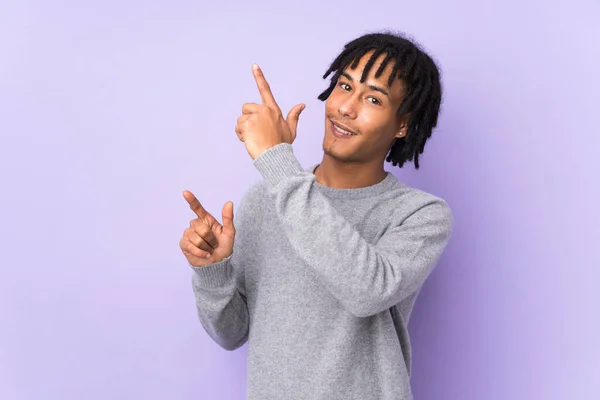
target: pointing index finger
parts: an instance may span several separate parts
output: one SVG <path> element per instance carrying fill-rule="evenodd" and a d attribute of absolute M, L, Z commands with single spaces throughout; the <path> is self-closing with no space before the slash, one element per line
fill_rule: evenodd
<path fill-rule="evenodd" d="M 278 106 L 271 91 L 270 87 L 264 76 L 260 67 L 255 63 L 252 68 L 254 77 L 263 103 L 266 106 L 275 110 L 279 110 Z"/>
<path fill-rule="evenodd" d="M 199 218 L 203 218 L 208 214 L 194 194 L 186 190 L 183 194 L 185 199 L 189 203 L 190 207 Z"/>

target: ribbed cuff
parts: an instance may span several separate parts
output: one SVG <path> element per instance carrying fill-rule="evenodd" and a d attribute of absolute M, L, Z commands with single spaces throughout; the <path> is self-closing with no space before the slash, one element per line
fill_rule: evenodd
<path fill-rule="evenodd" d="M 198 286 L 204 288 L 213 288 L 225 286 L 234 278 L 234 272 L 233 267 L 230 261 L 232 256 L 230 256 L 220 261 L 200 268 L 189 264 L 195 274 L 195 281 Z"/>
<path fill-rule="evenodd" d="M 254 160 L 254 165 L 262 175 L 272 186 L 276 186 L 280 181 L 287 177 L 292 176 L 301 175 L 305 172 L 293 152 L 292 145 L 288 143 L 281 143 L 267 150 Z"/>

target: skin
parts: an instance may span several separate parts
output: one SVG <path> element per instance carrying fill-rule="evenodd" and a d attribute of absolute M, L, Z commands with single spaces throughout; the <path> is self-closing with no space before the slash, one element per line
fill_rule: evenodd
<path fill-rule="evenodd" d="M 362 57 L 354 70 L 346 68 L 326 102 L 325 113 L 325 133 L 323 143 L 324 155 L 322 161 L 314 172 L 317 183 L 334 188 L 359 188 L 376 184 L 385 179 L 384 160 L 395 140 L 406 135 L 406 119 L 401 119 L 395 115 L 403 97 L 403 83 L 396 78 L 389 88 L 386 83 L 394 65 L 388 64 L 378 79 L 374 76 L 386 54 L 381 55 L 373 65 L 365 82 L 360 83 L 360 76 L 372 53 L 368 53 Z M 285 119 L 273 96 L 268 83 L 259 67 L 255 64 L 252 70 L 262 100 L 262 104 L 244 103 L 235 131 L 253 161 L 265 151 L 281 143 L 294 143 L 296 132 L 299 116 L 306 105 L 300 104 L 293 107 Z M 192 266 L 201 267 L 220 261 L 232 254 L 235 232 L 232 202 L 227 202 L 223 207 L 221 224 L 205 210 L 195 195 L 185 190 L 183 195 L 197 218 L 193 219 L 180 241 L 180 248 Z M 332 122 L 358 135 L 348 138 L 338 138 L 334 136 Z"/>
<path fill-rule="evenodd" d="M 244 142 L 247 151 L 253 160 L 260 156 L 265 150 L 282 143 L 291 143 L 295 140 L 298 121 L 301 112 L 305 108 L 305 104 L 298 104 L 291 109 L 285 119 L 271 92 L 269 85 L 259 67 L 255 64 L 252 70 L 263 104 L 247 103 L 242 106 L 242 114 L 238 119 L 238 124 L 235 129 L 240 141 Z M 206 211 L 194 194 L 187 190 L 182 194 L 197 217 L 190 221 L 190 227 L 185 230 L 179 244 L 182 251 L 190 264 L 195 267 L 201 267 L 221 261 L 232 254 L 236 230 L 234 226 L 233 203 L 228 201 L 224 206 L 222 213 L 223 224 L 219 223 L 210 213 Z"/>
<path fill-rule="evenodd" d="M 395 140 L 406 135 L 406 118 L 401 119 L 395 115 L 403 97 L 403 83 L 398 79 L 394 80 L 391 87 L 387 87 L 387 81 L 392 71 L 393 63 L 389 63 L 378 78 L 374 76 L 385 56 L 381 55 L 372 66 L 364 83 L 360 83 L 361 74 L 372 53 L 363 56 L 354 70 L 346 68 L 326 102 L 325 111 L 325 133 L 323 141 L 324 157 L 314 173 L 319 184 L 335 188 L 359 188 L 376 184 L 385 178 L 384 161 Z M 345 126 L 347 129 L 358 134 L 348 139 L 339 139 L 332 134 L 332 121 Z"/>

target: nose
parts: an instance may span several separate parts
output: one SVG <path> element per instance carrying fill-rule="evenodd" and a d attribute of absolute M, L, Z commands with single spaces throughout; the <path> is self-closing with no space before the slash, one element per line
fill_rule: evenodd
<path fill-rule="evenodd" d="M 356 102 L 354 96 L 348 96 L 345 100 L 340 103 L 338 110 L 339 113 L 345 117 L 347 117 L 353 119 L 356 117 Z"/>

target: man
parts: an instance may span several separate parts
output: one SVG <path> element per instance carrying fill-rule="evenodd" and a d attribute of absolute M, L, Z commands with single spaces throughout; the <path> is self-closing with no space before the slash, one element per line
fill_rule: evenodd
<path fill-rule="evenodd" d="M 383 169 L 385 160 L 401 167 L 412 159 L 418 169 L 418 157 L 437 122 L 441 96 L 439 73 L 434 61 L 412 42 L 400 36 L 386 33 L 365 35 L 348 43 L 323 77 L 333 74 L 329 88 L 318 97 L 325 102 L 325 130 L 322 163 L 303 169 L 291 149 L 303 104 L 293 107 L 285 120 L 259 67 L 252 66 L 263 104 L 245 104 L 235 130 L 264 179 L 250 188 L 242 200 L 233 223 L 233 203 L 224 204 L 221 225 L 188 190 L 183 194 L 197 216 L 186 229 L 179 245 L 193 269 L 193 284 L 199 318 L 207 333 L 223 348 L 234 351 L 248 341 L 248 399 L 361 399 L 412 399 L 410 384 L 411 349 L 407 326 L 416 297 L 441 255 L 451 235 L 453 217 L 445 200 L 408 186 Z"/>

